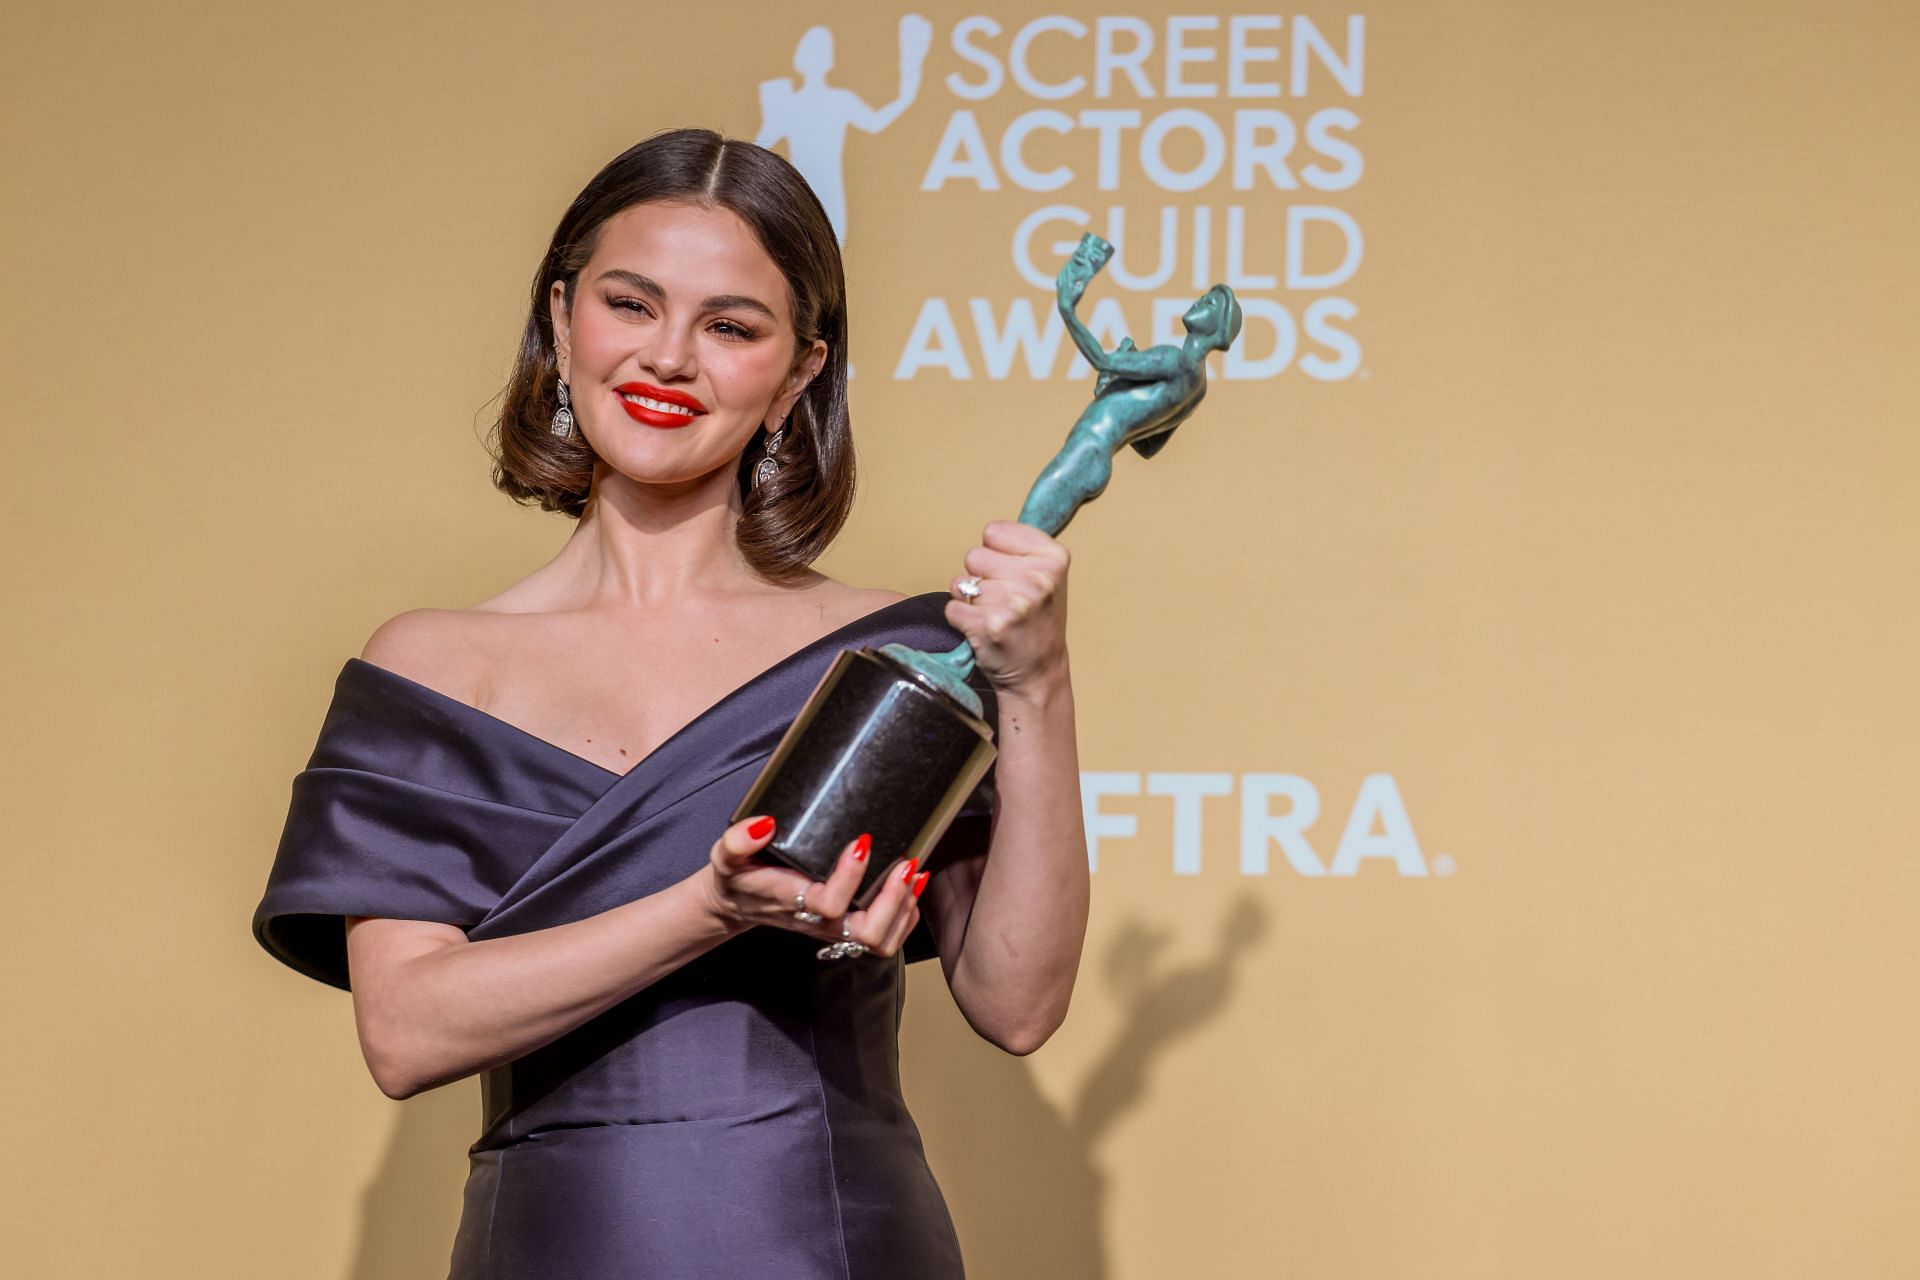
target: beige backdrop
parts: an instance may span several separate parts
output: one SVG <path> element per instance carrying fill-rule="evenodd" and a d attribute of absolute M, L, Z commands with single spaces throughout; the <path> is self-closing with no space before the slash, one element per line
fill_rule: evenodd
<path fill-rule="evenodd" d="M 1176 99 L 1127 85 L 1044 100 L 1011 82 L 979 102 L 947 76 L 985 74 L 954 51 L 963 17 L 1002 62 L 1029 13 L 1011 5 L 921 7 L 935 29 L 925 84 L 891 128 L 847 138 L 853 382 L 864 483 L 856 517 L 821 568 L 906 592 L 942 586 L 986 519 L 1010 516 L 1088 392 L 1085 381 L 985 372 L 968 300 L 1048 306 L 1012 266 L 1014 231 L 1036 209 L 1119 205 L 1137 226 L 1143 271 L 1160 208 L 1213 210 L 1211 278 L 1220 278 L 1227 209 L 1247 228 L 1244 271 L 1281 265 L 1289 207 L 1339 209 L 1364 235 L 1364 257 L 1339 287 L 1241 289 L 1297 316 L 1320 296 L 1351 303 L 1358 361 L 1345 376 L 1217 381 L 1194 423 L 1151 463 L 1123 454 L 1112 489 L 1068 530 L 1081 733 L 1090 791 L 1106 793 L 1083 980 L 1067 1026 L 1019 1060 L 972 1037 L 927 965 L 914 970 L 904 1057 L 909 1093 L 978 1277 L 1894 1276 L 1920 1273 L 1915 757 L 1916 11 L 1908 4 L 1412 4 L 1286 11 L 1282 27 L 1242 24 L 1279 61 L 1240 64 L 1280 97 L 1231 98 L 1225 19 L 1258 11 L 1181 9 L 1184 83 L 1219 92 Z M 11 625 L 6 628 L 9 1108 L 1 1242 L 10 1275 L 380 1278 L 442 1275 L 477 1120 L 470 1080 L 398 1105 L 374 1089 L 356 1049 L 349 999 L 274 964 L 248 934 L 295 773 L 304 764 L 335 676 L 377 622 L 416 606 L 462 606 L 525 574 L 555 551 L 570 527 L 488 487 L 479 437 L 520 323 L 528 275 L 566 201 L 603 161 L 648 132 L 681 123 L 754 137 L 758 85 L 814 21 L 838 44 L 833 80 L 873 105 L 895 93 L 895 20 L 907 9 L 851 5 L 18 5 L 0 20 Z M 1154 188 L 1126 133 L 1115 190 L 1100 190 L 1090 135 L 1039 128 L 1022 154 L 1036 172 L 1070 166 L 1052 191 L 921 188 L 957 110 L 970 109 L 996 155 L 1004 130 L 1027 111 L 1204 115 L 1227 132 L 1236 111 L 1346 112 L 1364 175 L 1342 189 Z M 928 298 L 948 299 L 972 378 L 894 373 Z M 1033 32 L 1030 68 L 1046 85 L 1093 73 L 1092 37 Z M 1310 50 L 1306 84 L 1285 83 L 1302 14 L 1358 68 L 1356 95 Z M 1088 296 L 1117 298 L 1145 342 L 1148 296 L 1101 277 Z M 1317 813 L 1300 846 L 1267 840 L 1261 814 Z M 1170 167 L 1203 160 L 1200 124 L 1174 128 Z M 1338 241 L 1309 242 L 1303 263 L 1327 271 Z"/>

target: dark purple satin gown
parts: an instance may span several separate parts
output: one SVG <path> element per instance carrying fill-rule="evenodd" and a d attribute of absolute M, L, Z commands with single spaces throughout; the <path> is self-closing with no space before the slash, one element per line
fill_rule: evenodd
<path fill-rule="evenodd" d="M 450 1273 L 451 1280 L 679 1280 L 773 1276 L 843 1280 L 942 1280 L 963 1275 L 958 1239 L 901 1093 L 896 1038 L 905 996 L 904 962 L 935 954 L 924 920 L 900 957 L 820 962 L 815 939 L 768 926 L 738 936 L 532 1054 L 483 1074 L 482 1132 L 474 1144 Z M 665 888 L 693 873 L 839 649 L 896 642 L 943 650 L 961 638 L 943 618 L 944 592 L 899 600 L 808 645 L 729 693 L 622 776 L 479 710 L 357 657 L 346 660 L 309 765 L 294 779 L 288 820 L 252 930 L 263 947 L 301 973 L 346 989 L 345 915 L 445 921 L 478 940 L 547 928 L 593 915 Z M 994 798 L 991 771 L 936 849 L 931 865 L 985 845 Z M 979 682 L 992 723 L 992 689 Z"/>

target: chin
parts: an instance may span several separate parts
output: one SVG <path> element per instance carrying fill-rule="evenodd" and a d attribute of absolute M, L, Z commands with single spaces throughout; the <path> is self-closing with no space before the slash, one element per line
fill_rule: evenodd
<path fill-rule="evenodd" d="M 637 485 L 656 486 L 687 486 L 712 476 L 716 472 L 734 473 L 739 463 L 738 451 L 715 458 L 692 458 L 683 454 L 669 458 L 659 451 L 634 448 L 630 442 L 623 442 L 624 447 L 614 450 L 596 449 L 603 463 L 627 482 Z"/>

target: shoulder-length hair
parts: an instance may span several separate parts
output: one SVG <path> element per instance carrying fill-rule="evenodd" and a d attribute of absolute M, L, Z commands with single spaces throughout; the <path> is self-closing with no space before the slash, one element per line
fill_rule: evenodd
<path fill-rule="evenodd" d="M 495 486 L 516 500 L 579 518 L 586 508 L 597 455 L 579 431 L 560 437 L 550 431 L 557 401 L 557 366 L 549 300 L 552 283 L 560 281 L 571 309 L 579 274 L 592 256 L 602 224 L 625 209 L 653 200 L 674 200 L 731 210 L 750 227 L 785 279 L 796 338 L 795 359 L 817 338 L 828 344 L 825 364 L 794 404 L 780 441 L 778 470 L 755 488 L 751 472 L 765 453 L 765 423 L 744 449 L 735 474 L 744 505 L 736 530 L 737 544 L 753 569 L 772 582 L 794 579 L 826 549 L 848 518 L 854 493 L 855 463 L 847 400 L 846 305 L 842 258 L 828 215 L 803 177 L 786 159 L 765 148 L 702 128 L 663 131 L 635 145 L 608 163 L 573 200 L 556 229 L 533 280 L 521 344 L 488 439 Z"/>

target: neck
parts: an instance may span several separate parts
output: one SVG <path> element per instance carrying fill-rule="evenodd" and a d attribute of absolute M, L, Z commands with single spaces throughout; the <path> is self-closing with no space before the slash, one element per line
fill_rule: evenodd
<path fill-rule="evenodd" d="M 549 567 L 570 608 L 662 609 L 696 598 L 768 589 L 739 551 L 734 531 L 742 510 L 731 466 L 719 468 L 707 475 L 673 485 L 638 483 L 600 462 L 596 468 L 590 500 L 569 541 Z"/>

